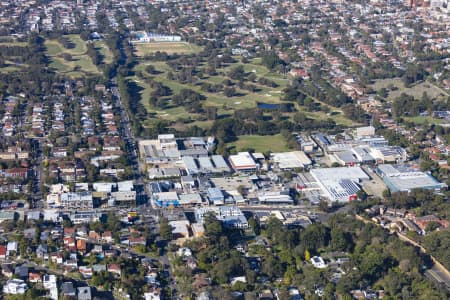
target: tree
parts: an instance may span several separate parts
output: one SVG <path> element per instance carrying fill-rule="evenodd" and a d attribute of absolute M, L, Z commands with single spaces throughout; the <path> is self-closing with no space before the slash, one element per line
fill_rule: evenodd
<path fill-rule="evenodd" d="M 224 90 L 224 95 L 227 97 L 232 97 L 236 95 L 236 89 L 233 87 L 225 87 Z"/>
<path fill-rule="evenodd" d="M 173 236 L 172 232 L 172 228 L 169 223 L 167 218 L 164 217 L 161 219 L 159 233 L 162 239 L 169 241 L 172 240 Z"/>
<path fill-rule="evenodd" d="M 363 201 L 365 201 L 366 200 L 368 196 L 366 192 L 365 191 L 361 189 L 361 191 L 360 189 L 357 193 L 358 199 L 359 199 Z"/>
<path fill-rule="evenodd" d="M 268 69 L 273 70 L 282 63 L 282 62 L 278 56 L 274 51 L 270 51 L 272 52 L 267 52 L 262 55 L 262 64 L 268 68 Z"/>
<path fill-rule="evenodd" d="M 206 237 L 213 241 L 217 241 L 218 239 L 221 235 L 223 231 L 223 228 L 221 223 L 216 217 L 213 213 L 209 213 L 204 216 L 204 220 L 205 232 Z"/>
<path fill-rule="evenodd" d="M 304 254 L 305 260 L 306 261 L 308 261 L 309 262 L 311 258 L 311 256 L 310 252 L 306 249 Z"/>
<path fill-rule="evenodd" d="M 425 230 L 427 232 L 431 232 L 437 229 L 441 226 L 440 223 L 433 221 L 429 223 L 428 223 Z"/>
<path fill-rule="evenodd" d="M 257 220 L 253 217 L 252 217 L 248 219 L 248 223 L 249 225 L 253 230 L 256 235 L 259 235 L 260 233 L 260 226 Z"/>
<path fill-rule="evenodd" d="M 328 212 L 330 208 L 329 205 L 328 201 L 323 199 L 321 199 L 319 203 L 319 209 L 324 212 Z"/>
<path fill-rule="evenodd" d="M 205 108 L 205 112 L 208 120 L 216 120 L 217 118 L 217 114 L 218 110 L 217 107 L 211 106 L 206 106 Z"/>
<path fill-rule="evenodd" d="M 229 71 L 228 75 L 231 79 L 241 81 L 245 79 L 245 71 L 243 66 L 241 65 L 239 65 L 233 68 Z"/>

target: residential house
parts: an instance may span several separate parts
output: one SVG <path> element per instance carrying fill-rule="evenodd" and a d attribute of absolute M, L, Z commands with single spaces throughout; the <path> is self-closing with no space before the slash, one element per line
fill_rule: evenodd
<path fill-rule="evenodd" d="M 23 294 L 28 290 L 28 286 L 27 285 L 23 280 L 19 279 L 10 279 L 4 284 L 3 289 L 3 293 L 6 294 Z"/>
<path fill-rule="evenodd" d="M 16 267 L 14 273 L 15 276 L 22 279 L 28 279 L 29 273 L 29 268 L 27 266 L 23 265 Z"/>
<path fill-rule="evenodd" d="M 0 259 L 6 259 L 7 251 L 7 250 L 6 246 L 2 245 L 0 245 Z"/>
<path fill-rule="evenodd" d="M 10 278 L 12 277 L 14 273 L 14 269 L 12 264 L 3 264 L 2 267 L 2 275 L 8 278 Z"/>
<path fill-rule="evenodd" d="M 91 287 L 87 286 L 83 287 L 79 287 L 77 288 L 78 296 L 78 300 L 92 300 L 92 298 Z"/>
<path fill-rule="evenodd" d="M 28 278 L 29 282 L 35 283 L 43 281 L 42 280 L 42 278 L 40 273 L 38 272 L 31 272 L 30 270 Z"/>
<path fill-rule="evenodd" d="M 108 272 L 116 274 L 119 276 L 121 276 L 121 268 L 119 264 L 109 264 L 107 267 Z"/>
<path fill-rule="evenodd" d="M 76 291 L 74 287 L 72 282 L 64 282 L 62 285 L 62 293 L 64 297 L 75 297 L 76 295 Z"/>

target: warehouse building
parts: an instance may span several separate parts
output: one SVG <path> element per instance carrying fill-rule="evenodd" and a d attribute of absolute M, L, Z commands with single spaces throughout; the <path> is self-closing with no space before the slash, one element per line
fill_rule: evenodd
<path fill-rule="evenodd" d="M 179 198 L 176 192 L 160 192 L 158 193 L 153 193 L 152 196 L 153 203 L 158 207 L 167 207 L 172 206 L 174 207 L 179 206 Z"/>
<path fill-rule="evenodd" d="M 317 183 L 323 195 L 332 202 L 338 201 L 339 202 L 346 202 L 358 199 L 357 198 L 357 194 L 360 189 L 358 184 L 362 181 L 371 179 L 360 167 L 339 167 L 337 168 L 324 168 L 312 169 L 310 173 Z"/>
<path fill-rule="evenodd" d="M 255 161 L 251 154 L 248 152 L 239 152 L 239 153 L 235 155 L 231 155 L 229 158 L 230 163 L 233 169 L 238 172 L 247 172 L 256 171 L 256 170 L 258 166 Z"/>
<path fill-rule="evenodd" d="M 426 189 L 439 191 L 447 187 L 446 183 L 441 183 L 429 174 L 404 166 L 400 165 L 395 166 L 387 164 L 382 164 L 378 166 L 376 171 L 382 178 L 385 183 L 391 192 L 409 192 L 415 189 Z"/>
<path fill-rule="evenodd" d="M 301 168 L 305 169 L 311 166 L 312 162 L 306 154 L 302 151 L 291 151 L 293 152 L 272 153 L 271 158 L 274 163 L 277 164 L 280 169 L 290 169 Z"/>

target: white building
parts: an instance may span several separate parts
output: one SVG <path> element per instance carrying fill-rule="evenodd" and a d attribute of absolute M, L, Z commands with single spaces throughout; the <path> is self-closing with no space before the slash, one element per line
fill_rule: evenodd
<path fill-rule="evenodd" d="M 346 202 L 358 199 L 357 198 L 357 193 L 360 189 L 357 183 L 361 182 L 361 181 L 370 179 L 368 175 L 359 167 L 339 167 L 337 168 L 323 168 L 313 169 L 309 172 L 316 181 L 324 196 L 331 201 Z"/>
<path fill-rule="evenodd" d="M 272 161 L 277 164 L 280 169 L 285 169 L 306 168 L 310 166 L 311 166 L 312 162 L 306 154 L 302 151 L 291 151 L 293 152 L 272 153 L 271 156 Z"/>
<path fill-rule="evenodd" d="M 222 222 L 225 227 L 238 228 L 243 229 L 248 227 L 248 223 L 246 218 L 242 211 L 238 207 L 234 206 L 221 206 L 219 207 L 202 207 L 195 210 L 195 217 L 197 222 L 203 224 L 204 220 L 204 216 L 210 213 L 214 214 L 218 220 Z"/>
<path fill-rule="evenodd" d="M 91 192 L 72 192 L 68 193 L 65 193 L 61 195 L 61 205 L 65 207 L 70 209 L 75 208 L 93 208 L 93 197 Z"/>
<path fill-rule="evenodd" d="M 3 293 L 6 294 L 23 294 L 28 290 L 28 286 L 27 285 L 23 280 L 19 279 L 10 279 L 12 280 L 8 280 L 3 287 Z"/>
<path fill-rule="evenodd" d="M 361 138 L 365 137 L 374 136 L 375 134 L 375 128 L 372 126 L 366 126 L 364 127 L 360 127 L 356 128 L 356 136 L 357 138 Z"/>
<path fill-rule="evenodd" d="M 230 163 L 232 167 L 235 171 L 254 171 L 256 170 L 258 166 L 252 156 L 249 152 L 239 152 L 239 153 L 235 155 L 231 155 L 229 158 Z"/>
<path fill-rule="evenodd" d="M 317 268 L 326 268 L 327 266 L 323 259 L 319 256 L 313 256 L 310 260 L 314 267 Z"/>

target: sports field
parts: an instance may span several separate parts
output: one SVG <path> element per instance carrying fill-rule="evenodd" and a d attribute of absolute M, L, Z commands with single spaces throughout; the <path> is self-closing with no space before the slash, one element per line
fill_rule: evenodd
<path fill-rule="evenodd" d="M 246 135 L 244 136 L 239 136 L 238 140 L 234 142 L 229 144 L 229 146 L 234 146 L 237 151 L 244 151 L 249 149 L 253 149 L 257 152 L 265 152 L 269 151 L 274 152 L 278 152 L 289 151 L 289 150 L 286 144 L 286 140 L 279 134 L 275 135 L 269 136 Z"/>

